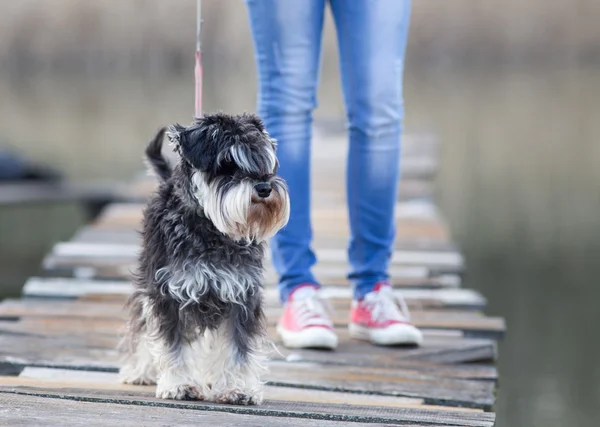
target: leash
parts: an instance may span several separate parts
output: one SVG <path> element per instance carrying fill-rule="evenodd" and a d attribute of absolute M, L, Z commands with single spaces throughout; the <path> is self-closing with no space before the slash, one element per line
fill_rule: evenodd
<path fill-rule="evenodd" d="M 197 20 L 196 41 L 195 64 L 195 69 L 194 73 L 195 79 L 195 117 L 202 117 L 202 80 L 203 74 L 201 56 L 201 29 L 202 25 L 201 6 L 201 0 L 197 0 Z"/>

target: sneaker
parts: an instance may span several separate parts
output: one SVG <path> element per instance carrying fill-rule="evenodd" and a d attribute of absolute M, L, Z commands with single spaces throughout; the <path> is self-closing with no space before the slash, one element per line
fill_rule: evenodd
<path fill-rule="evenodd" d="M 361 301 L 353 301 L 350 318 L 349 333 L 352 338 L 366 340 L 378 345 L 421 344 L 422 340 L 422 334 L 416 327 L 411 324 L 407 307 L 403 299 L 394 295 L 392 288 L 388 283 L 383 282 L 377 284 L 372 292 L 368 293 Z"/>
<path fill-rule="evenodd" d="M 313 348 L 336 349 L 338 342 L 338 338 L 334 331 L 332 322 L 327 315 L 324 306 L 324 301 L 319 298 L 316 285 L 307 284 L 296 288 L 290 295 L 288 300 L 284 306 L 284 312 L 277 326 L 277 331 L 282 339 L 284 346 L 291 348 Z"/>

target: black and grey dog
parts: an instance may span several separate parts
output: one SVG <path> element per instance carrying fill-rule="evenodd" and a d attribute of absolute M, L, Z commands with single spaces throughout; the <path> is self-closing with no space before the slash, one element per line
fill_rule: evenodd
<path fill-rule="evenodd" d="M 120 372 L 122 382 L 133 384 L 157 384 L 156 397 L 168 399 L 204 399 L 233 404 L 259 404 L 262 400 L 262 384 L 260 376 L 264 369 L 264 345 L 268 342 L 262 304 L 262 282 L 265 242 L 287 223 L 289 216 L 289 199 L 285 183 L 276 174 L 278 163 L 275 153 L 275 142 L 265 130 L 261 121 L 254 115 L 231 116 L 219 113 L 198 118 L 188 127 L 177 125 L 161 130 L 146 150 L 147 159 L 162 183 L 144 211 L 143 242 L 138 271 L 134 280 L 135 290 L 128 303 L 130 316 L 122 349 L 125 353 L 125 361 Z M 160 152 L 165 131 L 179 157 L 178 164 L 172 169 Z"/>

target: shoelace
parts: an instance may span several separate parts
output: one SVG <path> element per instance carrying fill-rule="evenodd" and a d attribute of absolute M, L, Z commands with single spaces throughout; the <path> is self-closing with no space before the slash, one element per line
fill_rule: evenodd
<path fill-rule="evenodd" d="M 404 321 L 410 321 L 410 314 L 406 303 L 403 297 L 394 293 L 391 287 L 386 286 L 381 288 L 379 291 L 370 293 L 366 295 L 363 301 L 375 321 L 393 320 Z"/>
<path fill-rule="evenodd" d="M 327 315 L 332 309 L 328 300 L 319 297 L 318 293 L 314 289 L 312 292 L 306 294 L 308 295 L 296 299 L 292 301 L 292 308 L 296 315 L 298 324 L 300 327 L 313 326 L 333 326 Z"/>

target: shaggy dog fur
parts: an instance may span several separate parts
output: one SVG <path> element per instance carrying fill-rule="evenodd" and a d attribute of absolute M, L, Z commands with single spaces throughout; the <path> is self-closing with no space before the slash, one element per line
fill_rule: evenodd
<path fill-rule="evenodd" d="M 146 150 L 147 159 L 162 183 L 144 211 L 142 249 L 134 282 L 135 290 L 128 302 L 130 315 L 122 347 L 126 358 L 120 372 L 122 382 L 130 384 L 157 384 L 155 396 L 166 399 L 204 399 L 233 404 L 259 404 L 262 400 L 261 374 L 264 370 L 263 356 L 267 339 L 262 303 L 262 278 L 265 241 L 285 225 L 289 216 L 289 199 L 285 184 L 276 174 L 278 164 L 275 154 L 275 145 L 256 116 L 215 114 L 196 119 L 189 127 L 175 125 L 160 131 Z M 179 156 L 179 163 L 172 169 L 160 152 L 165 131 Z"/>

